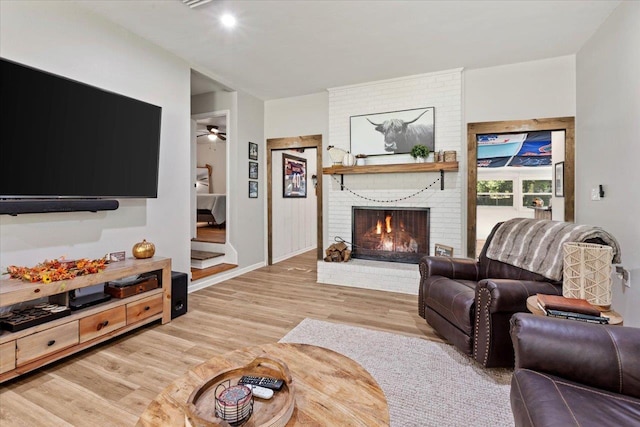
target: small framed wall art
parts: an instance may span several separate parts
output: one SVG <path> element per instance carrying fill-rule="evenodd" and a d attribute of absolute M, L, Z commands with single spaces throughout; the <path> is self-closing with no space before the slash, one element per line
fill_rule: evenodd
<path fill-rule="evenodd" d="M 436 243 L 434 248 L 435 256 L 441 256 L 452 257 L 454 251 L 453 247 L 447 246 L 442 244 Z"/>
<path fill-rule="evenodd" d="M 249 161 L 249 178 L 252 179 L 258 179 L 258 164 L 257 162 Z"/>
<path fill-rule="evenodd" d="M 307 198 L 307 192 L 306 159 L 287 154 L 283 154 L 283 198 Z"/>
<path fill-rule="evenodd" d="M 249 181 L 249 190 L 248 195 L 249 193 L 249 198 L 258 198 L 258 182 L 256 181 Z"/>
<path fill-rule="evenodd" d="M 248 148 L 249 155 L 249 159 L 258 161 L 258 144 L 251 142 L 249 142 L 249 150 Z"/>

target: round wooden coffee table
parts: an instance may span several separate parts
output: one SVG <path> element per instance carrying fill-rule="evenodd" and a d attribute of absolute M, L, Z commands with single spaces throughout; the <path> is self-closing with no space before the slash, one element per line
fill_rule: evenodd
<path fill-rule="evenodd" d="M 291 374 L 295 388 L 295 408 L 287 426 L 307 425 L 328 426 L 348 425 L 368 427 L 389 425 L 389 414 L 386 399 L 378 384 L 368 372 L 354 361 L 345 356 L 325 348 L 303 344 L 275 343 L 243 349 L 215 357 L 191 370 L 163 390 L 149 405 L 139 419 L 137 426 L 185 426 L 184 406 L 192 392 L 205 381 L 223 370 L 246 365 L 257 357 L 265 354 L 281 360 L 287 364 Z"/>
<path fill-rule="evenodd" d="M 609 318 L 609 325 L 623 325 L 623 317 L 618 313 L 614 310 L 604 310 L 599 307 L 595 306 L 597 308 L 601 311 L 602 316 Z M 537 295 L 533 295 L 527 298 L 526 305 L 528 310 L 535 315 L 540 315 L 544 316 L 545 314 L 541 308 L 537 304 Z"/>

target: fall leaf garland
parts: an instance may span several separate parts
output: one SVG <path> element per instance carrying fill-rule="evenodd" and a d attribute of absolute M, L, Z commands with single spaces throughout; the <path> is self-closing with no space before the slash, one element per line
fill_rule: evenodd
<path fill-rule="evenodd" d="M 37 282 L 49 283 L 62 280 L 70 279 L 79 276 L 97 273 L 105 269 L 108 262 L 106 257 L 99 259 L 92 260 L 86 259 L 81 259 L 69 261 L 63 259 L 47 260 L 33 267 L 11 266 L 7 267 L 7 273 L 12 278 L 34 283 Z"/>

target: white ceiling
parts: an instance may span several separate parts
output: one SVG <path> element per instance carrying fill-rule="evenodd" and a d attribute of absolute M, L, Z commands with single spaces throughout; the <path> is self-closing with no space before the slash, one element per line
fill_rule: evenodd
<path fill-rule="evenodd" d="M 266 100 L 320 92 L 328 88 L 461 67 L 477 68 L 542 59 L 577 53 L 582 46 L 618 5 L 620 1 L 354 1 L 240 1 L 216 0 L 192 10 L 179 0 L 128 0 L 78 0 L 79 4 L 145 38 L 188 61 L 194 68 L 214 78 L 224 86 L 245 91 Z M 231 12 L 238 18 L 238 26 L 232 31 L 221 27 L 217 18 L 224 12 Z"/>

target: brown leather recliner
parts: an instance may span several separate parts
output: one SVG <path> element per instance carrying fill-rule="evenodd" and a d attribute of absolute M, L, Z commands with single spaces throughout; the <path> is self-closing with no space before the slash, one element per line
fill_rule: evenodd
<path fill-rule="evenodd" d="M 419 313 L 436 331 L 463 352 L 471 356 L 485 367 L 501 367 L 514 366 L 514 357 L 513 348 L 509 332 L 509 320 L 514 313 L 527 311 L 526 298 L 537 293 L 557 295 L 562 295 L 562 282 L 553 282 L 539 274 L 487 258 L 486 251 L 500 223 L 495 226 L 487 240 L 477 262 L 472 259 L 426 256 L 420 261 Z"/>
<path fill-rule="evenodd" d="M 515 350 L 516 369 L 512 378 L 510 399 L 516 427 L 551 426 L 640 426 L 640 328 L 590 324 L 573 320 L 557 319 L 521 313 L 513 316 L 511 333 Z"/>

